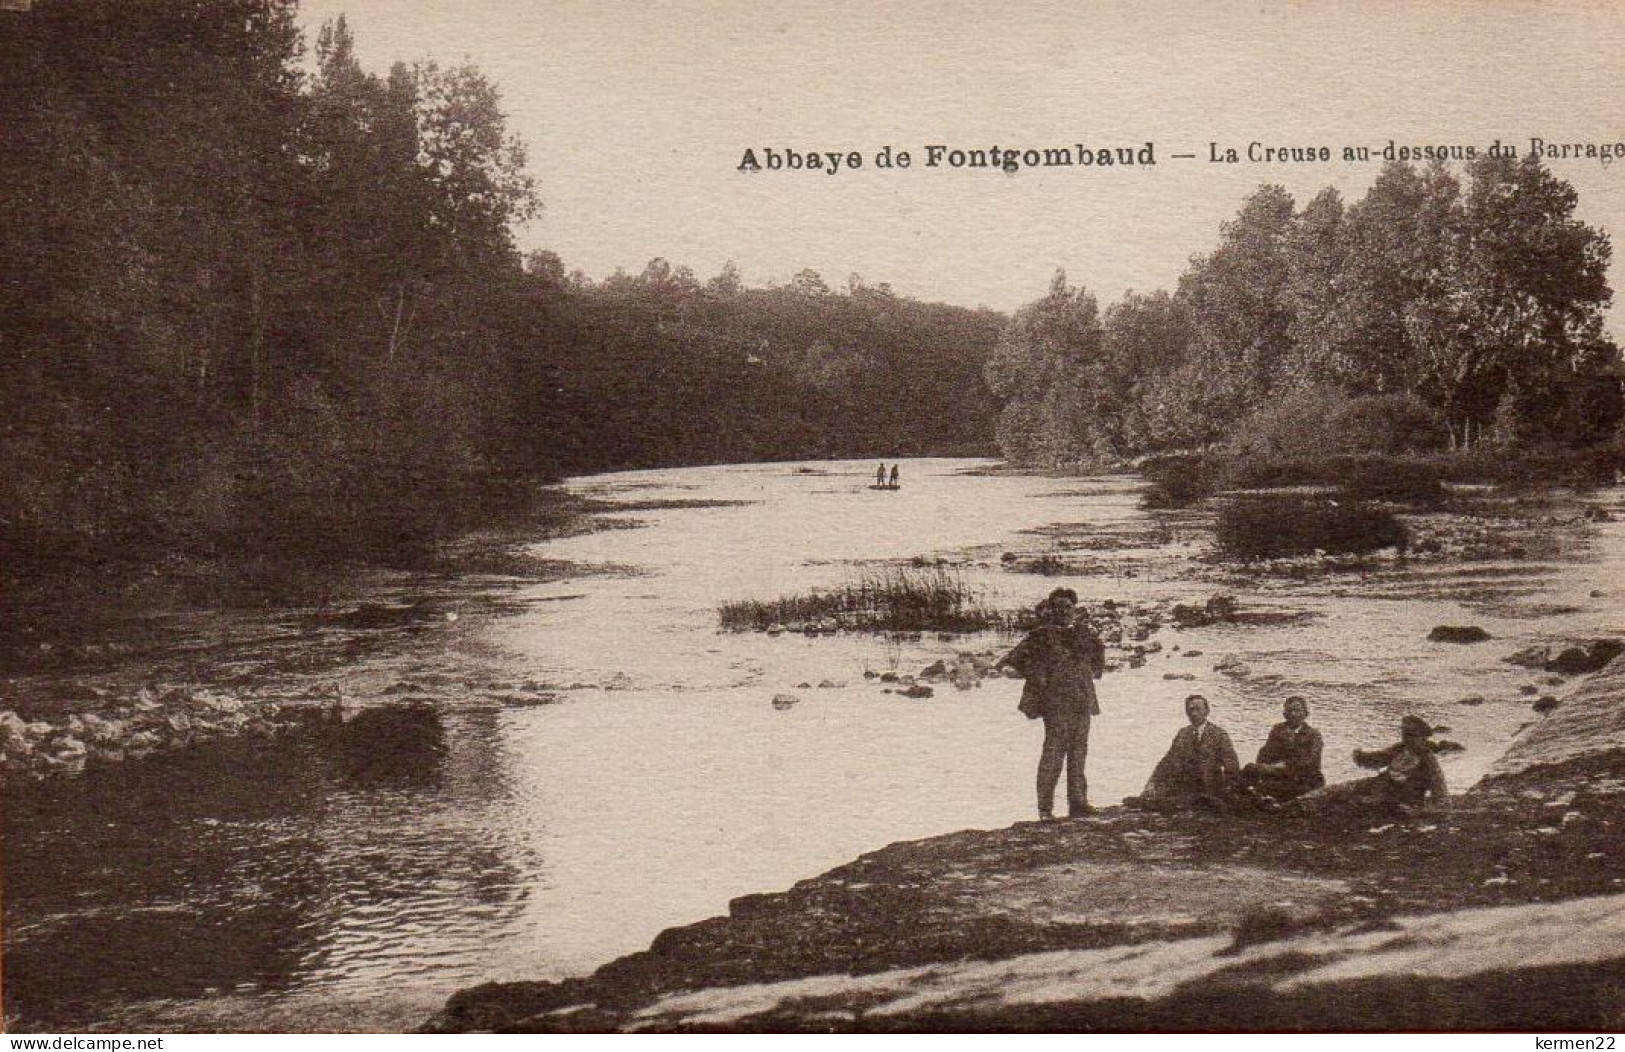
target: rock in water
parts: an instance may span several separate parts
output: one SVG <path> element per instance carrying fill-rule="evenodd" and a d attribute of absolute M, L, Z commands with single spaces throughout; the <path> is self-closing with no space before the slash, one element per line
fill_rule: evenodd
<path fill-rule="evenodd" d="M 1599 639 L 1584 647 L 1568 647 L 1545 665 L 1546 670 L 1566 675 L 1579 675 L 1598 671 L 1625 651 L 1625 643 L 1611 639 Z"/>
<path fill-rule="evenodd" d="M 1488 632 L 1479 626 L 1437 626 L 1430 631 L 1428 641 L 1468 644 L 1481 642 L 1491 638 Z"/>
<path fill-rule="evenodd" d="M 775 694 L 771 702 L 774 709 L 781 711 L 787 710 L 799 703 L 801 699 L 795 695 L 786 693 Z"/>
<path fill-rule="evenodd" d="M 933 696 L 934 692 L 931 687 L 920 684 L 915 684 L 897 692 L 903 696 L 911 698 L 928 698 Z"/>
<path fill-rule="evenodd" d="M 1179 628 L 1196 627 L 1201 627 L 1212 623 L 1213 618 L 1206 609 L 1185 604 L 1176 604 L 1171 611 L 1171 617 L 1174 624 Z"/>
<path fill-rule="evenodd" d="M 1531 646 L 1518 651 L 1502 660 L 1516 666 L 1531 669 L 1546 669 L 1550 661 L 1550 648 L 1545 646 Z"/>

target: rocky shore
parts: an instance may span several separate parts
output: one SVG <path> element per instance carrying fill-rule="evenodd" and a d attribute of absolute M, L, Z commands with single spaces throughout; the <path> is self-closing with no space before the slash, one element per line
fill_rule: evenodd
<path fill-rule="evenodd" d="M 885 848 L 779 893 L 747 896 L 731 903 L 728 915 L 661 933 L 647 950 L 612 962 L 584 979 L 485 985 L 458 993 L 425 1028 L 432 1031 L 939 1030 L 1616 1030 L 1625 1025 L 1625 660 L 1618 659 L 1519 735 L 1488 776 L 1441 812 L 1404 820 L 1292 814 L 1235 816 L 1146 814 L 1111 807 L 1088 819 L 959 833 Z"/>
<path fill-rule="evenodd" d="M 89 765 L 112 763 L 243 737 L 268 739 L 284 735 L 323 718 L 341 719 L 342 711 L 337 704 L 294 705 L 200 689 L 170 688 L 143 688 L 133 696 L 111 702 L 102 712 L 84 711 L 53 719 L 25 719 L 13 710 L 0 711 L 0 785 L 10 778 L 81 774 Z"/>

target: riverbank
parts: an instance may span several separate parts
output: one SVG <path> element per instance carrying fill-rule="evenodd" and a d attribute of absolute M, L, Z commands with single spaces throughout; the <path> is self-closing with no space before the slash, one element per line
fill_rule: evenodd
<path fill-rule="evenodd" d="M 89 565 L 70 579 L 26 582 L 5 592 L 0 618 L 0 780 L 82 774 L 99 766 L 212 745 L 234 738 L 269 739 L 353 717 L 359 709 L 334 688 L 265 696 L 266 672 L 295 665 L 304 673 L 340 667 L 364 655 L 407 646 L 427 632 L 449 629 L 502 608 L 504 595 L 519 588 L 613 568 L 589 568 L 538 556 L 530 549 L 539 542 L 638 525 L 622 508 L 557 490 L 547 490 L 503 528 L 470 533 L 426 550 L 383 553 L 373 561 L 297 566 L 276 559 L 204 559 L 176 557 L 139 563 Z"/>
<path fill-rule="evenodd" d="M 1409 819 L 1328 820 L 1310 815 L 1153 815 L 1109 807 L 1089 819 L 966 832 L 890 846 L 781 892 L 735 899 L 727 915 L 661 933 L 646 951 L 611 962 L 588 977 L 557 982 L 489 984 L 461 992 L 426 1027 L 438 1031 L 812 1030 L 1609 1030 L 1625 1021 L 1625 661 L 1616 661 L 1518 736 L 1487 777 L 1440 813 Z"/>

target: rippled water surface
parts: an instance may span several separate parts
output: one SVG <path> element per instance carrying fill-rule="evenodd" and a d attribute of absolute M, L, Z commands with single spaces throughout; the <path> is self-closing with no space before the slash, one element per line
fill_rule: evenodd
<path fill-rule="evenodd" d="M 616 528 L 536 545 L 533 555 L 570 564 L 560 580 L 387 578 L 369 607 L 175 618 L 157 625 L 165 642 L 93 670 L 55 669 L 10 680 L 11 706 L 46 705 L 54 691 L 122 691 L 153 677 L 283 697 L 343 696 L 356 718 L 273 746 L 241 744 L 9 791 L 4 805 L 5 1011 L 23 1029 L 395 1029 L 414 1026 L 456 989 L 482 980 L 561 977 L 644 947 L 660 929 L 720 913 L 737 894 L 776 889 L 895 840 L 1028 818 L 1040 728 L 1014 713 L 1019 683 L 1003 679 L 917 701 L 886 693 L 863 672 L 914 671 L 954 650 L 1005 646 L 995 635 L 902 643 L 875 637 L 720 634 L 717 604 L 843 584 L 877 561 L 946 557 L 997 606 L 1031 603 L 1059 580 L 1006 571 L 998 556 L 1067 546 L 1097 561 L 1098 573 L 1064 579 L 1090 601 L 1201 600 L 1218 589 L 1199 528 L 1178 519 L 1154 524 L 1129 481 L 965 476 L 973 461 L 910 461 L 899 493 L 870 492 L 873 464 L 754 465 L 627 473 L 573 481 L 571 490 L 621 505 Z M 1162 630 L 1163 653 L 1106 678 L 1090 756 L 1091 796 L 1105 804 L 1137 790 L 1181 721 L 1179 698 L 1202 690 L 1245 757 L 1260 745 L 1286 693 L 1306 694 L 1328 741 L 1328 777 L 1350 777 L 1353 746 L 1383 744 L 1404 710 L 1445 722 L 1465 750 L 1444 762 L 1458 786 L 1476 779 L 1531 711 L 1518 690 L 1538 678 L 1498 660 L 1532 641 L 1618 633 L 1616 588 L 1625 587 L 1625 524 L 1573 527 L 1551 560 L 1426 566 L 1382 577 L 1224 585 L 1250 607 L 1321 615 L 1293 625 Z M 1425 641 L 1434 624 L 1482 624 L 1495 638 L 1471 648 Z M 1214 670 L 1228 656 L 1247 666 L 1240 676 Z M 769 704 L 781 692 L 801 699 L 784 712 Z"/>

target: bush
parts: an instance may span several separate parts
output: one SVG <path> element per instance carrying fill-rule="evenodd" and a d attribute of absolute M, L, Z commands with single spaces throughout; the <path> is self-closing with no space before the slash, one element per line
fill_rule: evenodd
<path fill-rule="evenodd" d="M 1337 487 L 1344 498 L 1354 501 L 1380 501 L 1434 505 L 1441 503 L 1446 494 L 1442 484 L 1446 472 L 1437 460 L 1387 457 L 1349 457 L 1322 459 L 1234 459 L 1225 466 L 1224 480 L 1231 488 L 1252 489 L 1311 485 Z"/>
<path fill-rule="evenodd" d="M 1334 388 L 1316 387 L 1290 393 L 1274 401 L 1240 423 L 1229 449 L 1238 459 L 1306 459 L 1339 456 L 1383 455 L 1392 456 L 1438 449 L 1443 432 L 1433 411 L 1413 395 L 1378 395 L 1352 396 Z"/>
<path fill-rule="evenodd" d="M 1409 539 L 1405 527 L 1391 512 L 1357 503 L 1338 502 L 1294 496 L 1243 497 L 1226 503 L 1220 510 L 1214 531 L 1219 549 L 1224 557 L 1246 561 L 1312 554 L 1317 551 L 1329 554 L 1362 554 L 1393 546 L 1404 552 Z"/>
<path fill-rule="evenodd" d="M 1498 484 L 1516 487 L 1536 488 L 1547 485 L 1563 485 L 1583 488 L 1615 483 L 1617 469 L 1625 465 L 1625 452 L 1608 446 L 1571 450 L 1536 450 L 1516 451 L 1480 448 L 1434 458 L 1444 477 L 1453 482 Z"/>
<path fill-rule="evenodd" d="M 1339 477 L 1339 484 L 1345 499 L 1356 501 L 1374 501 L 1435 506 L 1443 502 L 1446 494 L 1443 484 L 1443 471 L 1437 464 L 1427 461 L 1381 458 L 1338 463 L 1329 466 Z"/>
<path fill-rule="evenodd" d="M 1141 473 L 1152 482 L 1142 496 L 1142 506 L 1148 509 L 1175 509 L 1188 507 L 1212 494 L 1218 477 L 1216 466 L 1206 458 L 1198 455 L 1176 455 L 1160 457 L 1148 460 L 1141 465 Z"/>

